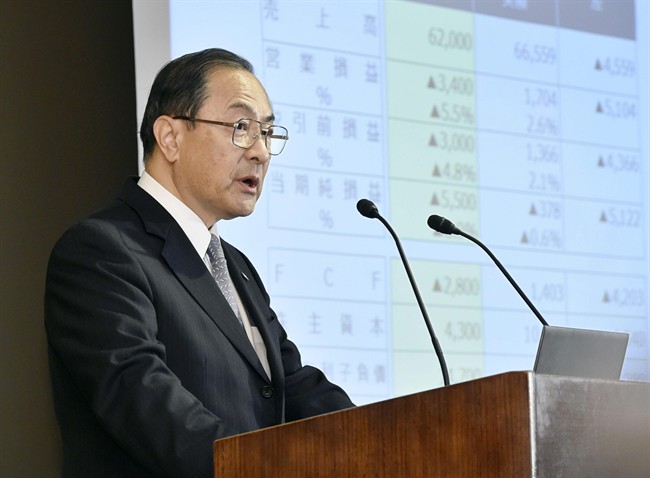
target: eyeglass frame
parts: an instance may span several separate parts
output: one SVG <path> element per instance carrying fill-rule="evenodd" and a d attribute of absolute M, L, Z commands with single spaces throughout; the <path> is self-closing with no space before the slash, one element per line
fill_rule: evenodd
<path fill-rule="evenodd" d="M 249 146 L 245 147 L 240 145 L 235 142 L 235 136 L 237 132 L 237 125 L 244 121 L 254 122 L 260 124 L 260 132 L 264 137 L 265 147 L 271 156 L 276 156 L 282 153 L 289 138 L 287 127 L 272 124 L 265 128 L 263 126 L 263 122 L 249 118 L 241 118 L 235 122 L 226 122 L 194 118 L 182 115 L 172 116 L 173 119 L 177 119 L 194 122 L 231 127 L 233 129 L 232 142 L 236 147 L 246 150 L 252 147 L 259 137 L 259 135 L 255 137 Z M 275 153 L 272 153 L 270 147 L 270 140 L 274 138 L 285 140 L 279 152 Z M 286 135 L 269 135 L 268 131 L 274 127 L 284 129 L 287 133 Z"/>

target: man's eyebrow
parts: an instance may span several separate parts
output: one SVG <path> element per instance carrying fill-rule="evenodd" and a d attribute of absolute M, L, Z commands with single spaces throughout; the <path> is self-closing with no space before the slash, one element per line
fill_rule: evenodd
<path fill-rule="evenodd" d="M 248 115 L 253 116 L 255 112 L 250 105 L 243 103 L 236 103 L 231 105 L 228 109 L 237 110 L 244 110 Z M 275 116 L 272 112 L 271 114 L 259 120 L 263 123 L 271 123 L 275 120 Z"/>

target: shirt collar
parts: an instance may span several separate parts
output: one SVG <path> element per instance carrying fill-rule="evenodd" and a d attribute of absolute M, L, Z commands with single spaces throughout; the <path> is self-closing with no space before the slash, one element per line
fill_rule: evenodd
<path fill-rule="evenodd" d="M 166 189 L 144 170 L 138 182 L 139 186 L 148 193 L 171 215 L 181 228 L 186 235 L 201 258 L 204 258 L 208 248 L 212 233 L 218 237 L 216 224 L 208 229 L 199 216 L 179 199 Z"/>

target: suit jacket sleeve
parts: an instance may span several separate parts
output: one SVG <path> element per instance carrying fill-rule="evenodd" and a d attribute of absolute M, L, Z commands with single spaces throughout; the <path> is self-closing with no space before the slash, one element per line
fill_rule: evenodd
<path fill-rule="evenodd" d="M 183 387 L 179 380 L 166 366 L 166 348 L 157 338 L 157 324 L 152 293 L 140 263 L 125 245 L 117 228 L 107 229 L 106 225 L 87 221 L 69 230 L 54 248 L 48 269 L 45 303 L 45 315 L 53 374 L 67 373 L 69 383 L 89 406 L 100 425 L 135 460 L 157 476 L 184 477 L 212 476 L 212 441 L 224 435 L 224 423 Z M 80 410 L 57 410 L 60 419 L 75 421 Z M 58 381 L 53 384 L 55 394 Z"/>
<path fill-rule="evenodd" d="M 354 406 L 348 395 L 338 386 L 328 381 L 323 372 L 313 366 L 303 366 L 298 348 L 287 336 L 286 332 L 279 322 L 276 315 L 270 308 L 270 299 L 258 274 L 253 266 L 244 255 L 230 245 L 226 243 L 225 247 L 241 257 L 263 295 L 265 304 L 270 312 L 270 322 L 269 326 L 277 329 L 275 333 L 279 340 L 284 379 L 285 405 L 285 420 L 291 421 L 352 407 Z"/>

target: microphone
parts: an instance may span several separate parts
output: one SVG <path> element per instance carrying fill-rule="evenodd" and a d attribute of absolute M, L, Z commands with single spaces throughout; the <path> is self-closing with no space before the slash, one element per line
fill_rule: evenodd
<path fill-rule="evenodd" d="M 360 199 L 357 203 L 357 208 L 360 213 L 365 217 L 370 218 L 379 218 L 380 216 L 377 206 L 371 201 L 367 199 Z"/>
<path fill-rule="evenodd" d="M 371 201 L 367 199 L 360 199 L 357 204 L 357 209 L 362 216 L 373 219 L 377 218 L 386 228 L 394 239 L 396 245 L 411 285 L 415 295 L 431 339 L 436 354 L 441 366 L 443 378 L 443 382 L 445 386 L 449 386 L 449 377 L 446 362 L 441 348 L 430 321 L 423 301 L 417 286 L 399 239 L 395 232 L 388 222 L 381 216 L 376 205 Z"/>
<path fill-rule="evenodd" d="M 496 257 L 482 242 L 458 228 L 452 222 L 445 218 L 437 215 L 431 215 L 427 221 L 428 226 L 432 229 L 440 233 L 449 235 L 454 234 L 462 236 L 475 243 L 485 251 L 519 294 L 538 319 L 544 326 L 548 326 L 548 324 L 541 314 L 510 275 L 505 268 Z"/>

